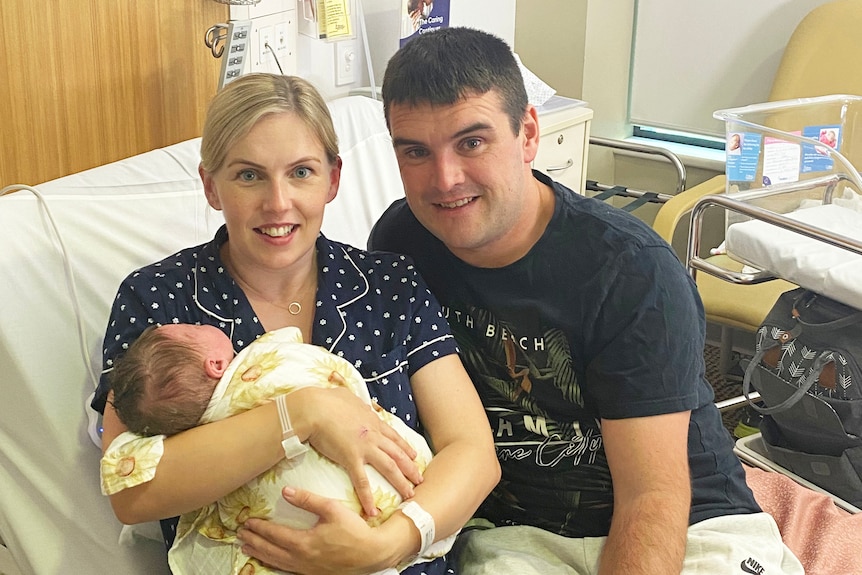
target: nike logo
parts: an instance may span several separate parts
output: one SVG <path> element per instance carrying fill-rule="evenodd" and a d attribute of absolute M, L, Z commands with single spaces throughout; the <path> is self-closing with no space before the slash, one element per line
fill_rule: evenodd
<path fill-rule="evenodd" d="M 745 573 L 753 575 L 764 575 L 765 570 L 757 561 L 750 557 L 740 563 L 740 569 Z"/>

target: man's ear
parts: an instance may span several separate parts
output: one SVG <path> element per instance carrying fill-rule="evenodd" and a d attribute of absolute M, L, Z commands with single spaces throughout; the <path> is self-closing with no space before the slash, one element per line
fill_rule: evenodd
<path fill-rule="evenodd" d="M 199 165 L 198 171 L 202 181 L 206 198 L 211 207 L 216 210 L 221 210 L 221 206 L 212 176 Z"/>
<path fill-rule="evenodd" d="M 340 183 L 341 170 L 343 162 L 340 156 L 336 156 L 336 161 L 330 169 L 330 186 L 326 201 L 327 204 L 336 198 Z"/>
<path fill-rule="evenodd" d="M 533 105 L 528 105 L 522 124 L 522 128 L 524 136 L 524 162 L 528 164 L 532 163 L 538 153 L 538 149 L 540 133 L 538 117 L 536 109 Z"/>
<path fill-rule="evenodd" d="M 207 376 L 214 379 L 219 379 L 224 373 L 228 366 L 229 362 L 223 359 L 207 358 L 204 365 Z"/>

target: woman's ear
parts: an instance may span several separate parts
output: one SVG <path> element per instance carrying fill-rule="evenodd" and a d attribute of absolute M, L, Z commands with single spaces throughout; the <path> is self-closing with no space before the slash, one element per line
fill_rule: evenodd
<path fill-rule="evenodd" d="M 330 169 L 330 186 L 326 201 L 327 204 L 336 198 L 340 182 L 340 178 L 342 166 L 342 160 L 340 156 L 336 156 L 336 160 Z"/>
<path fill-rule="evenodd" d="M 202 181 L 206 198 L 209 204 L 214 210 L 222 210 L 213 178 L 209 173 L 205 171 L 203 167 L 200 164 L 198 170 Z"/>

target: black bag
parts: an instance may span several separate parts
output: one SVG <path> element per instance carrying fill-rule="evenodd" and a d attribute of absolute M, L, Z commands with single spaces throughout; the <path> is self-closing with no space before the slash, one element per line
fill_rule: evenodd
<path fill-rule="evenodd" d="M 802 288 L 783 293 L 763 322 L 757 334 L 755 357 L 744 367 L 743 392 L 752 407 L 764 415 L 761 431 L 768 455 L 773 461 L 856 506 L 862 505 L 862 355 L 862 311 Z M 761 394 L 762 407 L 749 399 L 752 386 Z"/>

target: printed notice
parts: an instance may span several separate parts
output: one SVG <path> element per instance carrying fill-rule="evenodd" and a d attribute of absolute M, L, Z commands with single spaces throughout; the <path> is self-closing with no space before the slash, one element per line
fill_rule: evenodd
<path fill-rule="evenodd" d="M 352 35 L 349 9 L 348 4 L 349 0 L 324 0 L 319 16 L 321 20 L 321 38 L 335 39 L 353 36 Z"/>
<path fill-rule="evenodd" d="M 434 31 L 449 26 L 449 16 L 450 0 L 401 0 L 402 4 L 401 13 L 401 22 L 400 47 L 418 35 Z"/>
<path fill-rule="evenodd" d="M 735 182 L 754 182 L 761 153 L 761 134 L 752 132 L 734 132 L 727 135 L 726 150 L 726 172 L 728 180 Z"/>
<path fill-rule="evenodd" d="M 801 145 L 797 143 L 788 141 L 773 137 L 765 137 L 764 141 L 763 162 L 763 185 L 768 186 L 773 184 L 794 182 L 799 181 L 801 154 Z M 800 134 L 796 131 L 795 136 Z"/>
<path fill-rule="evenodd" d="M 832 170 L 834 165 L 833 155 L 840 149 L 842 133 L 841 125 L 819 125 L 804 128 L 802 135 L 807 138 L 817 140 L 821 144 L 802 144 L 802 173 L 821 172 L 827 172 Z"/>

